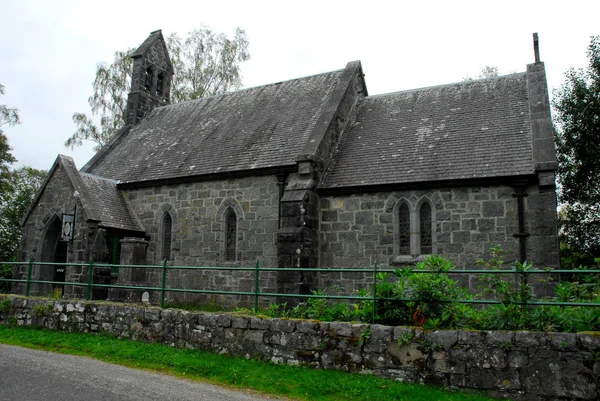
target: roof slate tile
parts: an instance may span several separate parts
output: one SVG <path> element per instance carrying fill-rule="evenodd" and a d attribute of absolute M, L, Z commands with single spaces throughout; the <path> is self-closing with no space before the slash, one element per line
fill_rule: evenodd
<path fill-rule="evenodd" d="M 530 174 L 534 172 L 532 157 L 529 105 L 525 72 L 487 80 L 466 82 L 368 97 L 360 101 L 355 124 L 343 137 L 329 169 L 320 184 L 321 189 L 384 184 L 408 183 Z"/>
<path fill-rule="evenodd" d="M 121 192 L 116 186 L 117 182 L 87 173 L 79 172 L 80 177 L 90 199 L 93 208 L 100 221 L 100 226 L 141 232 L 143 229 L 138 224 L 132 216 Z"/>
<path fill-rule="evenodd" d="M 344 69 L 322 74 L 171 105 L 155 109 L 149 116 L 122 136 L 110 151 L 96 162 L 86 168 L 87 172 L 125 182 L 136 182 L 283 166 L 294 165 L 296 156 L 303 148 L 312 129 L 328 104 L 328 100 L 336 87 Z"/>

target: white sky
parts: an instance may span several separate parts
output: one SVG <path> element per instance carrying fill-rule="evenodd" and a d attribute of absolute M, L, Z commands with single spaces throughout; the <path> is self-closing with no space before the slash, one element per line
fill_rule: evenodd
<path fill-rule="evenodd" d="M 244 87 L 250 87 L 343 68 L 348 61 L 361 60 L 370 95 L 461 81 L 467 75 L 474 77 L 485 65 L 498 66 L 501 74 L 524 71 L 527 64 L 533 62 L 532 32 L 539 32 L 541 58 L 545 64 L 550 89 L 560 87 L 566 68 L 587 66 L 586 51 L 590 36 L 600 34 L 600 0 L 543 1 L 377 1 L 311 1 L 210 0 L 126 1 L 0 0 L 0 83 L 5 85 L 7 93 L 0 99 L 0 103 L 19 108 L 23 123 L 15 127 L 3 127 L 19 163 L 47 170 L 59 153 L 72 156 L 79 168 L 93 155 L 91 143 L 73 151 L 65 149 L 62 143 L 75 131 L 71 116 L 75 112 L 89 113 L 87 98 L 91 95 L 96 63 L 111 62 L 114 51 L 139 46 L 152 30 L 162 29 L 165 36 L 177 31 L 182 37 L 195 27 L 203 25 L 232 36 L 236 26 L 245 29 L 250 43 L 251 60 L 242 65 Z"/>

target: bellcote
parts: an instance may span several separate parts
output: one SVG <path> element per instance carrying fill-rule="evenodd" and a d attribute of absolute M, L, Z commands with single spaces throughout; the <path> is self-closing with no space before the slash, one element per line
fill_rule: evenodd
<path fill-rule="evenodd" d="M 170 93 L 173 68 L 165 41 L 160 29 L 152 33 L 132 55 L 133 63 L 131 90 L 128 96 L 126 122 L 128 124 L 135 125 L 147 115 L 155 108 L 170 103 Z"/>

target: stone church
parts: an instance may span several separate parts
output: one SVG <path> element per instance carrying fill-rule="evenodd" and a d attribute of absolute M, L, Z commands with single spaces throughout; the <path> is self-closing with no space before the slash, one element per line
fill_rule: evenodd
<path fill-rule="evenodd" d="M 280 268 L 261 276 L 262 290 L 295 293 L 335 286 L 350 294 L 366 283 L 357 275 L 290 272 L 287 268 L 399 266 L 413 264 L 430 253 L 449 256 L 459 267 L 472 267 L 496 243 L 506 251 L 506 260 L 529 260 L 541 267 L 558 265 L 555 181 L 556 160 L 545 70 L 534 39 L 535 61 L 523 72 L 492 78 L 369 96 L 361 63 L 355 60 L 339 70 L 175 104 L 168 102 L 173 69 L 161 31 L 152 32 L 135 53 L 126 125 L 80 170 L 69 157 L 59 155 L 24 222 L 19 259 L 41 262 L 83 262 L 160 265 L 164 259 L 172 266 L 255 266 Z M 213 274 L 181 270 L 169 271 L 168 287 L 250 291 L 254 283 L 251 272 L 230 270 Z M 158 285 L 159 269 L 93 269 L 95 283 Z M 60 269 L 49 264 L 33 271 L 36 279 L 87 283 L 87 269 L 75 266 Z M 94 297 L 117 299 L 124 293 L 96 290 Z M 64 286 L 69 296 L 83 296 L 83 286 Z M 52 288 L 39 284 L 33 292 L 48 292 Z M 27 267 L 19 267 L 14 274 L 22 278 Z"/>

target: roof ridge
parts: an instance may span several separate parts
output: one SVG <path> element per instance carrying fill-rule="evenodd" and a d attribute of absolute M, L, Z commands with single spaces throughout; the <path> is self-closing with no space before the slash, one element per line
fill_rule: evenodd
<path fill-rule="evenodd" d="M 364 98 L 365 101 L 372 98 L 381 97 L 397 94 L 408 93 L 424 90 L 441 88 L 446 87 L 461 85 L 465 85 L 483 83 L 518 76 L 526 76 L 527 72 L 518 72 L 516 73 L 508 74 L 500 76 L 482 79 L 477 79 L 466 81 L 460 81 L 451 83 L 428 86 L 409 89 L 399 91 L 389 92 L 369 96 Z"/>
<path fill-rule="evenodd" d="M 193 99 L 177 103 L 173 103 L 166 105 L 161 106 L 156 108 L 155 110 L 160 109 L 166 109 L 180 105 L 186 104 L 190 104 L 194 103 L 208 100 L 213 98 L 222 96 L 227 95 L 231 95 L 243 92 L 265 88 L 272 86 L 283 84 L 306 79 L 311 78 L 343 72 L 345 68 L 341 69 L 315 74 L 305 76 L 281 81 L 277 82 L 254 86 L 246 88 L 242 88 L 235 90 L 216 94 L 195 99 Z"/>
<path fill-rule="evenodd" d="M 83 176 L 89 177 L 89 178 L 101 180 L 109 182 L 116 184 L 120 184 L 120 180 L 116 180 L 104 177 L 91 173 L 80 171 L 79 170 L 79 174 Z"/>

